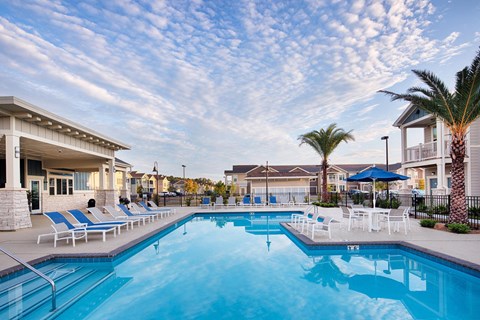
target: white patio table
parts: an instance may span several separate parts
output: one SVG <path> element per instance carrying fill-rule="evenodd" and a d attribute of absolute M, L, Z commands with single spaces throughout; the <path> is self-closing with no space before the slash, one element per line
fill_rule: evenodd
<path fill-rule="evenodd" d="M 380 227 L 378 223 L 378 216 L 381 215 L 388 215 L 390 209 L 376 208 L 353 208 L 354 212 L 360 214 L 368 215 L 368 230 L 369 232 L 376 231 L 380 231 Z"/>

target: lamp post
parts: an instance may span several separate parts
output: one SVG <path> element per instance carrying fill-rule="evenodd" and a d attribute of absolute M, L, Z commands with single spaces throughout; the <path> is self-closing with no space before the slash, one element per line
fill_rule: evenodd
<path fill-rule="evenodd" d="M 185 171 L 186 165 L 182 164 L 183 172 L 183 180 L 185 180 Z"/>
<path fill-rule="evenodd" d="M 156 204 L 158 207 L 159 203 L 159 199 L 158 184 L 158 164 L 156 160 L 154 163 L 154 166 L 152 171 L 156 173 Z"/>
<path fill-rule="evenodd" d="M 385 140 L 386 144 L 386 171 L 389 171 L 388 153 L 388 142 L 389 136 L 383 136 L 382 135 L 381 140 Z M 389 184 L 387 180 L 387 191 L 386 196 L 388 200 L 390 200 L 389 193 Z"/>
<path fill-rule="evenodd" d="M 269 205 L 269 201 L 268 184 L 268 173 L 269 169 L 268 165 L 268 161 L 266 161 L 266 204 Z"/>

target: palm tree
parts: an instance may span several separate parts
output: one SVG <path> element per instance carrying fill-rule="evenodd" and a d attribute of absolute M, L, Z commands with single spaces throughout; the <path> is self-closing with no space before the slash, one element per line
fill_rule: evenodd
<path fill-rule="evenodd" d="M 301 140 L 300 145 L 305 144 L 309 145 L 319 154 L 322 159 L 321 166 L 322 164 L 322 201 L 327 201 L 328 196 L 327 191 L 327 171 L 329 164 L 328 159 L 339 144 L 343 141 L 348 143 L 349 140 L 355 140 L 351 132 L 353 131 L 346 132 L 340 128 L 336 128 L 336 123 L 331 123 L 325 131 L 325 129 L 315 130 L 299 136 L 298 140 Z"/>
<path fill-rule="evenodd" d="M 455 92 L 450 92 L 444 83 L 432 73 L 428 71 L 411 70 L 428 88 L 416 87 L 409 88 L 405 94 L 399 94 L 384 90 L 378 91 L 390 95 L 392 100 L 405 100 L 416 106 L 425 110 L 442 119 L 450 131 L 451 137 L 450 155 L 452 160 L 452 168 L 451 173 L 452 177 L 451 200 L 449 223 L 468 223 L 468 215 L 466 205 L 464 159 L 466 154 L 465 143 L 465 138 L 471 123 L 480 117 L 480 52 L 479 50 L 471 65 L 457 72 L 456 77 Z"/>

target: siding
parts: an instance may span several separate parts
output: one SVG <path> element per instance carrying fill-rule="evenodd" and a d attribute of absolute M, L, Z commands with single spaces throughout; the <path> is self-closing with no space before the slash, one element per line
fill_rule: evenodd
<path fill-rule="evenodd" d="M 469 139 L 470 150 L 468 155 L 471 168 L 470 171 L 470 183 L 471 189 L 468 195 L 476 196 L 480 196 L 480 119 L 477 120 L 471 125 L 468 139 Z"/>

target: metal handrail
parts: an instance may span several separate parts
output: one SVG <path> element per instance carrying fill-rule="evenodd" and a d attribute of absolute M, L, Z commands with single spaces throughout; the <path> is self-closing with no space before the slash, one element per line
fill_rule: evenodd
<path fill-rule="evenodd" d="M 1 251 L 5 254 L 24 266 L 33 272 L 37 275 L 45 280 L 50 284 L 52 291 L 51 295 L 52 297 L 52 310 L 53 312 L 56 308 L 56 286 L 54 281 L 49 277 L 26 262 L 17 257 L 13 254 L 6 250 L 0 247 L 0 251 Z"/>

